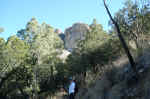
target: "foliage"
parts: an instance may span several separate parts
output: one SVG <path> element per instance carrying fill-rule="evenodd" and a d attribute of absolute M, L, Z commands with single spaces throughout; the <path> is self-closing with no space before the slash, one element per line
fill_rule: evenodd
<path fill-rule="evenodd" d="M 0 64 L 1 72 L 0 70 L 1 75 L 0 88 L 1 88 L 0 93 L 0 97 L 5 96 L 6 98 L 6 95 L 10 97 L 13 92 L 17 92 L 18 94 L 18 90 L 21 91 L 22 94 L 25 95 L 23 91 L 22 91 L 25 86 L 29 85 L 28 82 L 30 79 L 30 73 L 26 71 L 28 71 L 28 69 L 21 63 L 23 63 L 27 54 L 29 46 L 28 48 L 28 46 L 25 42 L 21 40 L 18 37 L 14 36 L 10 36 L 6 43 L 2 38 L 1 41 L 1 47 L 0 51 L 1 53 L 1 57 L 0 62 L 1 60 L 1 66 Z"/>
<path fill-rule="evenodd" d="M 26 28 L 20 31 L 19 30 L 17 35 L 22 39 L 26 41 L 30 46 L 28 64 L 32 64 L 33 80 L 31 85 L 34 91 L 34 95 L 35 94 L 46 92 L 53 93 L 58 89 L 57 86 L 58 85 L 55 81 L 55 77 L 57 73 L 56 66 L 62 61 L 57 56 L 61 54 L 63 47 L 63 42 L 56 33 L 55 33 L 53 28 L 49 25 L 45 23 L 42 23 L 40 26 L 34 17 L 33 19 L 32 17 L 31 21 L 27 24 Z"/>
<path fill-rule="evenodd" d="M 1 60 L 0 58 L 1 64 L 0 66 L 1 70 L 1 75 L 2 75 L 0 83 L 1 91 L 0 89 L 1 97 L 13 96 L 16 95 L 20 93 L 25 96 L 26 95 L 32 96 L 32 94 L 36 94 L 46 92 L 54 93 L 57 89 L 58 85 L 60 82 L 57 70 L 56 69 L 60 63 L 61 61 L 58 57 L 58 55 L 60 55 L 63 48 L 63 42 L 56 33 L 55 33 L 53 28 L 49 25 L 45 23 L 39 25 L 35 18 L 32 18 L 27 24 L 26 28 L 19 31 L 18 30 L 17 36 L 12 36 L 8 38 L 7 42 L 6 42 L 2 39 L 0 39 L 0 50 Z M 56 77 L 57 79 L 58 84 L 54 83 L 56 82 Z"/>
<path fill-rule="evenodd" d="M 141 49 L 141 48 L 145 48 L 147 43 L 147 41 L 149 37 L 149 30 L 150 32 L 149 28 L 150 24 L 149 24 L 148 20 L 150 20 L 149 7 L 147 4 L 143 4 L 138 1 L 134 3 L 133 1 L 129 0 L 125 3 L 125 4 L 123 8 L 118 11 L 115 16 L 115 19 L 118 23 L 120 27 L 121 31 L 129 42 L 133 40 L 136 45 L 136 48 Z M 114 26 L 111 27 L 114 29 L 115 32 Z"/>
<path fill-rule="evenodd" d="M 106 64 L 108 64 L 112 61 L 116 60 L 120 56 L 123 54 L 123 50 L 119 40 L 114 34 L 108 34 L 103 30 L 101 25 L 99 23 L 98 25 L 95 19 L 92 24 L 90 26 L 90 32 L 87 33 L 85 40 L 80 41 L 78 42 L 78 46 L 74 51 L 68 58 L 66 62 L 67 62 L 68 70 L 70 73 L 70 75 L 75 75 L 81 84 L 81 85 L 85 86 L 89 82 L 91 82 L 85 79 L 90 79 L 86 77 L 89 77 L 88 73 L 91 72 L 95 75 L 97 76 L 99 74 L 102 72 L 103 72 L 103 68 L 105 68 Z M 95 76 L 93 76 L 93 80 L 95 80 L 94 78 Z M 110 68 L 108 65 L 107 68 Z"/>
<path fill-rule="evenodd" d="M 102 43 L 106 41 L 104 40 L 107 40 L 108 35 L 103 29 L 100 23 L 99 25 L 96 20 L 95 18 L 90 26 L 90 30 L 86 35 L 84 40 L 78 41 L 79 42 L 78 45 L 78 49 L 80 52 L 84 52 L 85 50 L 85 52 L 94 50 L 95 49 L 101 46 Z"/>

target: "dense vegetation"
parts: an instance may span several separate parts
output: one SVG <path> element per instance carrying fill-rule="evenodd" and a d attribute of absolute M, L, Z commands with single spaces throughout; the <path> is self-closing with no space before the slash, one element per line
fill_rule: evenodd
<path fill-rule="evenodd" d="M 110 22 L 111 27 L 112 27 L 109 33 L 103 30 L 102 25 L 97 23 L 96 19 L 93 20 L 92 24 L 89 25 L 90 29 L 86 35 L 84 40 L 78 40 L 78 45 L 68 57 L 65 61 L 61 60 L 59 57 L 64 49 L 64 42 L 60 38 L 56 32 L 55 34 L 55 29 L 49 25 L 45 23 L 39 24 L 35 18 L 32 18 L 27 24 L 25 28 L 18 31 L 16 35 L 9 37 L 7 41 L 0 37 L 0 75 L 0 98 L 5 99 L 11 97 L 12 99 L 19 96 L 36 98 L 42 96 L 51 96 L 60 90 L 61 87 L 67 87 L 68 77 L 73 75 L 77 80 L 81 87 L 88 87 L 92 85 L 96 79 L 100 77 L 103 72 L 105 72 L 106 68 L 111 68 L 107 65 L 116 60 L 121 56 L 124 55 L 124 51 L 116 33 L 116 31 L 113 24 Z M 150 22 L 149 24 L 150 17 L 149 2 L 142 0 L 138 2 L 133 2 L 130 0 L 128 0 L 125 4 L 123 8 L 118 11 L 113 18 L 118 22 L 122 33 L 133 56 L 135 57 L 142 54 L 144 49 L 149 48 L 150 30 Z M 0 27 L 0 32 L 4 32 L 4 29 Z"/>

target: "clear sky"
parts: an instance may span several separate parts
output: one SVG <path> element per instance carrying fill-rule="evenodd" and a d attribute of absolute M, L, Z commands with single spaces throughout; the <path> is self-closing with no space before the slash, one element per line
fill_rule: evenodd
<path fill-rule="evenodd" d="M 0 0 L 0 13 L 1 11 L 0 20 L 0 27 L 2 27 L 5 29 L 4 33 L 0 34 L 0 37 L 4 37 L 6 39 L 10 36 L 16 34 L 19 29 L 25 28 L 26 25 L 29 20 L 33 17 L 35 17 L 38 21 L 39 23 L 46 22 L 46 23 L 51 25 L 52 27 L 61 29 L 63 32 L 65 29 L 65 28 L 69 27 L 73 24 L 77 22 L 83 22 L 91 25 L 93 18 L 96 18 L 99 23 L 102 24 L 105 30 L 108 30 L 108 22 L 109 18 L 105 10 L 103 5 L 102 0 Z M 126 0 L 108 0 L 107 5 L 108 3 L 109 7 L 113 14 L 121 8 L 122 8 L 123 2 Z"/>

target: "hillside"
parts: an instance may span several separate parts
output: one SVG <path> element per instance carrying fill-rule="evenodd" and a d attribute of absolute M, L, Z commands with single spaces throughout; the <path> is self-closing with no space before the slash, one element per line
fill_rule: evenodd
<path fill-rule="evenodd" d="M 122 62 L 120 63 L 115 63 L 111 69 L 107 70 L 106 71 L 99 79 L 97 79 L 92 87 L 85 88 L 80 90 L 80 91 L 76 97 L 76 99 L 149 99 L 150 97 L 150 76 L 149 78 L 150 72 L 150 63 L 149 58 L 150 60 L 150 55 L 149 51 L 146 51 L 144 54 L 136 59 L 138 69 L 139 73 L 138 80 L 136 80 L 133 72 L 130 67 L 130 66 L 126 60 L 125 62 L 126 58 L 124 57 L 123 57 L 116 61 Z M 118 64 L 120 65 L 117 65 Z"/>

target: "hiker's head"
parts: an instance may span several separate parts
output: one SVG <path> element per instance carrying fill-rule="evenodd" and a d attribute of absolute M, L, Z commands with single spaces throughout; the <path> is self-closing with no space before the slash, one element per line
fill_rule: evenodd
<path fill-rule="evenodd" d="M 70 82 L 73 81 L 73 77 L 69 77 L 69 80 Z"/>

